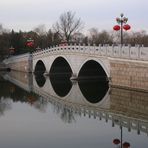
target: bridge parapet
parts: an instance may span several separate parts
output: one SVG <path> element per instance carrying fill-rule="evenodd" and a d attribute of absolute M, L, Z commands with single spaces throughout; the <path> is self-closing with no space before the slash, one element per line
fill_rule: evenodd
<path fill-rule="evenodd" d="M 38 51 L 33 53 L 33 58 L 38 57 L 45 55 L 53 54 L 57 54 L 65 52 L 68 53 L 80 53 L 92 55 L 105 56 L 107 57 L 118 58 L 138 60 L 147 60 L 148 58 L 148 47 L 138 46 L 112 46 L 106 45 L 100 46 L 102 45 L 96 46 L 85 46 L 75 45 L 71 45 L 69 46 L 58 46 L 45 49 L 41 50 L 43 51 Z"/>

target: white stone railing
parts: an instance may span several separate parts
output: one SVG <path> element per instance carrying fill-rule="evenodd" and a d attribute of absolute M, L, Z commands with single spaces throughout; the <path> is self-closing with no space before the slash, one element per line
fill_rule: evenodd
<path fill-rule="evenodd" d="M 33 54 L 33 58 L 40 56 L 43 56 L 49 54 L 58 54 L 63 52 L 64 53 L 75 53 L 90 54 L 94 54 L 99 56 L 103 56 L 115 58 L 133 59 L 134 60 L 148 60 L 148 47 L 132 46 L 133 47 L 129 46 L 110 46 L 106 45 L 102 46 L 85 46 L 72 45 L 68 46 L 58 46 L 45 49 L 39 51 L 35 51 Z"/>
<path fill-rule="evenodd" d="M 102 46 L 85 46 L 75 45 L 72 45 L 68 46 L 57 46 L 49 48 L 48 48 L 38 51 L 33 52 L 32 55 L 33 59 L 35 58 L 42 57 L 55 54 L 60 54 L 64 53 L 69 54 L 80 54 L 80 53 L 85 55 L 85 54 L 89 55 L 102 56 L 115 58 L 119 58 L 133 60 L 141 60 L 148 61 L 148 47 L 132 46 L 111 46 L 106 45 Z M 29 60 L 33 60 L 31 58 L 31 54 L 27 53 L 26 54 L 16 55 L 18 56 L 13 56 L 9 58 L 4 60 L 3 63 L 6 64 L 17 62 L 25 60 L 25 61 Z"/>

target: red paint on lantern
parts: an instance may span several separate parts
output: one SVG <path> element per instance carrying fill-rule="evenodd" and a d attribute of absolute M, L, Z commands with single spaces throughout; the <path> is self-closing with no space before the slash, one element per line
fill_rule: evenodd
<path fill-rule="evenodd" d="M 27 42 L 26 45 L 30 47 L 34 46 L 33 45 L 33 42 Z"/>
<path fill-rule="evenodd" d="M 125 30 L 128 30 L 132 27 L 130 25 L 126 24 L 123 26 L 124 31 Z"/>
<path fill-rule="evenodd" d="M 120 30 L 120 26 L 118 25 L 116 25 L 112 28 L 116 31 Z"/>

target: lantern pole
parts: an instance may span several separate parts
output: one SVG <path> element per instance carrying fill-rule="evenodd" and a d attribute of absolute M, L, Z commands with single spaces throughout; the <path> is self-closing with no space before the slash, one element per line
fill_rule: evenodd
<path fill-rule="evenodd" d="M 122 12 L 120 16 L 121 16 L 121 20 L 120 18 L 121 22 L 121 36 L 120 34 L 121 37 L 121 41 L 120 39 L 121 43 L 121 47 L 123 44 L 123 16 L 124 16 Z"/>
<path fill-rule="evenodd" d="M 123 135 L 122 126 L 122 124 L 120 128 L 121 130 L 121 148 L 122 148 L 123 139 Z M 122 46 L 122 45 L 121 44 L 121 46 Z"/>
<path fill-rule="evenodd" d="M 124 17 L 124 15 L 122 12 L 120 15 L 120 19 L 118 16 L 116 19 L 117 23 L 120 24 L 120 41 L 121 47 L 123 44 L 123 27 L 125 29 L 123 25 L 127 23 L 128 19 L 129 18 Z M 125 30 L 131 29 L 129 28 Z M 119 30 L 119 29 L 118 28 L 118 30 Z"/>

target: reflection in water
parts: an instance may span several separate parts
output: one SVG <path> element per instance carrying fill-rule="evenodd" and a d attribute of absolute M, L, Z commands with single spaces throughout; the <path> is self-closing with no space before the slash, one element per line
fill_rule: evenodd
<path fill-rule="evenodd" d="M 15 141 L 22 142 L 17 145 L 16 143 L 12 145 L 16 148 L 24 147 L 36 147 L 36 148 L 53 146 L 54 147 L 61 147 L 60 143 L 57 139 L 61 140 L 61 137 L 65 136 L 62 142 L 67 138 L 65 146 L 63 143 L 62 147 L 66 147 L 67 141 L 69 144 L 77 142 L 79 147 L 88 148 L 87 145 L 88 145 L 87 141 L 95 143 L 92 148 L 98 148 L 99 143 L 103 143 L 102 148 L 112 147 L 112 140 L 115 138 L 120 138 L 120 127 L 122 127 L 123 133 L 123 142 L 128 141 L 130 142 L 133 148 L 139 148 L 141 144 L 143 148 L 147 148 L 146 144 L 148 144 L 146 134 L 148 134 L 148 93 L 142 93 L 131 91 L 121 89 L 111 88 L 110 104 L 109 108 L 106 109 L 93 103 L 95 103 L 101 100 L 105 94 L 108 88 L 106 83 L 106 89 L 101 89 L 102 83 L 100 82 L 90 82 L 82 81 L 75 84 L 75 86 L 79 86 L 79 87 L 83 94 L 91 103 L 89 103 L 82 98 L 83 102 L 77 102 L 81 99 L 78 94 L 78 89 L 73 89 L 73 87 L 67 90 L 67 92 L 72 91 L 71 94 L 74 94 L 73 98 L 62 99 L 48 95 L 48 88 L 47 86 L 45 91 L 44 87 L 40 88 L 34 85 L 31 87 L 33 92 L 24 91 L 22 83 L 25 83 L 25 81 L 14 81 L 18 82 L 18 86 L 11 83 L 7 81 L 3 81 L 5 82 L 1 82 L 0 89 L 0 113 L 5 114 L 5 118 L 1 118 L 1 124 L 0 129 L 4 131 L 5 137 L 1 136 L 0 141 L 3 147 L 6 144 L 10 144 L 7 148 L 11 147 L 10 139 L 8 135 L 9 131 L 11 131 L 10 135 L 15 133 L 17 135 L 11 137 Z M 68 83 L 72 84 L 70 81 L 66 82 L 57 81 L 57 79 L 51 79 L 53 87 L 56 87 L 56 89 L 62 91 L 62 87 Z M 67 124 L 64 124 L 59 121 L 59 117 L 66 123 L 72 123 L 67 126 Z M 39 113 L 34 110 L 34 108 L 44 113 L 44 115 Z M 80 140 L 75 138 L 80 136 L 73 135 L 77 133 L 81 136 Z M 29 139 L 25 139 L 23 144 L 23 139 L 18 139 L 22 137 L 26 137 Z M 17 76 L 14 77 L 9 78 L 9 80 L 13 80 L 17 78 Z M 12 113 L 10 115 L 5 113 L 6 110 Z M 57 116 L 50 111 L 54 109 Z M 30 138 L 31 140 L 34 146 L 32 146 L 29 140 Z M 3 140 L 8 138 L 7 142 L 3 142 Z M 24 123 L 20 125 L 20 121 L 24 121 Z M 110 124 L 104 124 L 106 120 Z M 44 146 L 38 144 L 40 143 L 44 143 Z M 9 129 L 11 127 L 15 128 L 13 130 Z M 103 92 L 100 96 L 99 92 Z M 135 131 L 129 133 L 130 130 Z M 54 144 L 54 139 L 56 139 L 56 142 Z M 35 138 L 32 141 L 31 137 Z M 103 136 L 103 138 L 97 138 Z M 58 143 L 60 145 L 54 145 Z M 93 145 L 89 145 L 90 148 Z M 86 141 L 86 136 L 88 138 Z M 49 143 L 49 138 L 51 140 Z M 25 145 L 27 140 L 27 145 Z M 75 146 L 70 147 L 74 148 Z M 94 118 L 96 119 L 94 122 Z M 58 83 L 60 86 L 59 88 Z M 86 118 L 89 117 L 90 119 Z M 135 129 L 137 132 L 136 134 Z"/>
<path fill-rule="evenodd" d="M 69 76 L 58 77 L 56 76 L 57 77 L 52 76 L 51 78 L 50 76 L 50 80 L 53 88 L 56 94 L 61 97 L 64 97 L 68 94 L 72 87 L 72 84 L 69 78 Z"/>
<path fill-rule="evenodd" d="M 8 98 L 1 97 L 0 100 L 0 116 L 4 115 L 4 112 L 11 109 L 11 102 L 12 104 L 11 99 L 6 99 Z"/>
<path fill-rule="evenodd" d="M 46 77 L 45 79 L 44 75 L 40 74 L 36 75 L 35 74 L 35 79 L 39 87 L 43 87 L 46 81 Z"/>
<path fill-rule="evenodd" d="M 60 117 L 64 123 L 71 123 L 75 122 L 75 117 L 77 113 L 73 111 L 74 110 L 70 108 L 65 105 L 64 105 L 60 103 L 56 103 L 52 105 L 54 105 L 54 112 L 57 112 L 55 113 L 60 115 Z"/>
<path fill-rule="evenodd" d="M 99 79 L 95 79 L 97 80 L 85 81 L 79 81 L 78 83 L 81 91 L 85 98 L 91 103 L 97 103 L 103 99 L 106 93 L 109 88 L 108 83 L 107 81 L 103 81 Z"/>
<path fill-rule="evenodd" d="M 45 109 L 47 105 L 47 101 L 42 101 L 43 99 L 36 94 L 32 92 L 28 92 L 26 91 L 14 84 L 9 82 L 10 81 L 6 81 L 1 78 L 0 93 L 0 114 L 3 115 L 6 110 L 10 110 L 12 107 L 11 108 L 12 103 L 16 102 L 27 103 L 39 110 L 41 111 L 45 111 Z M 15 79 L 18 78 L 15 74 Z M 30 77 L 28 79 L 32 80 L 30 78 Z M 12 72 L 11 75 L 12 77 Z M 21 74 L 20 72 L 19 74 Z M 13 81 L 13 78 L 12 79 Z"/>

